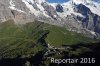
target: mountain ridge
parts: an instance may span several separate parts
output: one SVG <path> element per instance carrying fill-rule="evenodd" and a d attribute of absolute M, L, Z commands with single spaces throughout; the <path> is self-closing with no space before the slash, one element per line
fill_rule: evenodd
<path fill-rule="evenodd" d="M 88 33 L 90 37 L 96 36 L 100 36 L 100 11 L 99 13 L 100 9 L 100 3 L 95 2 L 91 0 L 86 1 L 84 0 L 78 0 L 80 1 L 72 0 L 65 3 L 59 4 L 55 4 L 49 3 L 45 0 L 19 0 L 21 1 L 17 0 L 7 0 L 5 1 L 1 0 L 0 3 L 1 7 L 0 14 L 0 22 L 5 22 L 3 21 L 11 20 L 11 19 L 15 21 L 15 23 L 19 24 L 23 24 L 28 22 L 32 22 L 36 20 L 37 20 L 51 24 L 56 25 L 64 26 L 69 29 L 68 30 L 80 33 L 86 34 Z M 84 9 L 88 9 L 85 11 Z M 83 6 L 84 8 L 83 10 Z M 84 11 L 84 15 L 83 13 Z M 59 11 L 60 10 L 62 11 Z"/>

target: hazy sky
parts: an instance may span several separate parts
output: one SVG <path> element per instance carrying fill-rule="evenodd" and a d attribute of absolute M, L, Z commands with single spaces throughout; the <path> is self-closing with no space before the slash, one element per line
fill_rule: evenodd
<path fill-rule="evenodd" d="M 69 0 L 48 0 L 49 2 L 54 3 L 62 3 L 67 1 Z M 96 1 L 100 1 L 98 0 L 93 0 Z"/>

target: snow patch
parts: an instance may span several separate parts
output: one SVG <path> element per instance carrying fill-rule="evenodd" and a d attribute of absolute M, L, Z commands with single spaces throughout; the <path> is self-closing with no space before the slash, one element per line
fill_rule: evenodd
<path fill-rule="evenodd" d="M 92 35 L 96 36 L 96 32 L 92 31 L 90 31 Z"/>
<path fill-rule="evenodd" d="M 31 4 L 29 4 L 29 2 L 34 3 L 32 0 L 22 0 L 22 3 L 23 1 L 28 8 L 29 8 L 30 12 L 31 13 L 35 15 L 36 16 L 38 16 L 39 12 L 40 11 L 35 10 Z"/>
<path fill-rule="evenodd" d="M 30 13 L 34 14 L 36 16 L 43 15 L 48 18 L 50 17 L 50 16 L 46 14 L 46 12 L 41 4 L 42 3 L 46 1 L 44 0 L 22 0 L 22 2 L 24 2 L 27 7 L 30 11 Z M 33 4 L 37 4 L 36 5 L 39 10 L 36 10 L 33 6 Z M 30 3 L 31 3 L 31 4 L 30 5 Z"/>
<path fill-rule="evenodd" d="M 92 0 L 70 0 L 73 2 L 71 3 L 80 4 L 87 4 L 92 2 Z"/>
<path fill-rule="evenodd" d="M 100 7 L 99 3 L 94 2 L 93 5 L 86 5 L 91 11 L 91 12 L 100 16 Z"/>
<path fill-rule="evenodd" d="M 35 0 L 40 4 L 44 2 L 46 2 L 46 0 Z"/>
<path fill-rule="evenodd" d="M 57 3 L 47 3 L 51 6 L 55 9 L 57 8 L 55 7 L 59 4 Z"/>
<path fill-rule="evenodd" d="M 25 12 L 21 10 L 16 8 L 14 2 L 11 0 L 10 0 L 9 4 L 11 5 L 7 8 L 10 8 L 11 10 L 15 10 L 21 13 L 25 13 Z"/>

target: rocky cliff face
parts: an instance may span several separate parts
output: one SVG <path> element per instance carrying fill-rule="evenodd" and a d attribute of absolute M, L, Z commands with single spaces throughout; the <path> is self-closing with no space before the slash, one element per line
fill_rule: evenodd
<path fill-rule="evenodd" d="M 51 24 L 57 25 L 64 26 L 68 28 L 68 30 L 73 31 L 80 33 L 88 34 L 87 33 L 91 36 L 91 35 L 94 36 L 99 36 L 100 32 L 100 4 L 90 0 L 84 1 L 86 0 L 82 0 L 76 1 L 78 0 L 72 0 L 68 2 L 60 4 L 55 4 L 49 3 L 45 0 L 0 0 L 0 22 L 3 22 L 9 20 L 13 20 L 16 22 L 14 23 L 23 24 L 29 22 L 34 22 L 32 21 L 37 20 L 45 22 Z"/>
<path fill-rule="evenodd" d="M 28 14 L 29 10 L 24 3 L 19 0 L 14 0 L 16 1 L 12 0 L 5 0 L 7 1 L 3 0 L 0 0 L 0 21 L 3 22 L 7 20 L 14 20 L 17 24 L 17 22 L 20 23 L 30 22 L 34 20 L 34 15 L 30 14 Z"/>
<path fill-rule="evenodd" d="M 100 25 L 99 27 L 100 23 L 100 16 L 99 16 L 96 14 L 92 13 L 90 9 L 84 5 L 80 4 L 75 8 L 76 13 L 77 12 L 80 13 L 86 17 L 81 19 L 82 20 L 78 19 L 81 21 L 82 21 L 83 28 L 85 28 L 92 31 L 100 33 Z M 99 28 L 99 32 L 98 30 Z"/>

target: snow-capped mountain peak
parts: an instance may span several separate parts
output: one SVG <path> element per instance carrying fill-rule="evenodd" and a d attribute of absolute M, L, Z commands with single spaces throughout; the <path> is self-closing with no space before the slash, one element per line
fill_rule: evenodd
<path fill-rule="evenodd" d="M 68 12 L 68 16 L 70 14 L 80 15 L 78 14 L 76 14 L 76 11 L 75 13 L 73 9 L 75 8 L 80 4 L 84 5 L 88 8 L 89 8 L 91 12 L 100 16 L 100 3 L 90 0 L 71 0 L 67 2 L 60 4 L 63 6 L 66 13 Z"/>

